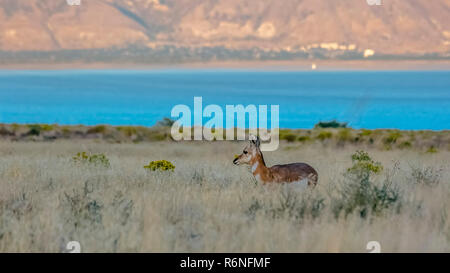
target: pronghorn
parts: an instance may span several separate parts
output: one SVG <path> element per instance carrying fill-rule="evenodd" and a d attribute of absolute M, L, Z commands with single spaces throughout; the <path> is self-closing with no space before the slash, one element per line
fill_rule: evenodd
<path fill-rule="evenodd" d="M 268 183 L 289 183 L 298 182 L 310 186 L 310 185 L 315 186 L 318 180 L 318 175 L 315 169 L 306 163 L 294 163 L 282 165 L 275 165 L 271 167 L 267 167 L 264 160 L 263 155 L 260 149 L 260 141 L 259 137 L 253 138 L 249 145 L 244 148 L 243 153 L 234 159 L 233 163 L 237 165 L 244 164 L 251 165 L 251 169 L 252 173 L 258 182 L 265 184 Z"/>

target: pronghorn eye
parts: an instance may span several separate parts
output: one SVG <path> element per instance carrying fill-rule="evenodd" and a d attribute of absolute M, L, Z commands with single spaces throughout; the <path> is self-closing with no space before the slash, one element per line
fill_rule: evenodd
<path fill-rule="evenodd" d="M 243 153 L 245 154 L 249 153 L 248 152 L 244 150 Z"/>

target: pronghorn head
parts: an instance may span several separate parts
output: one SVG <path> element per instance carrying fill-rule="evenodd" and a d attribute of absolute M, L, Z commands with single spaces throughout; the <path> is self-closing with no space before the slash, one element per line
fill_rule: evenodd
<path fill-rule="evenodd" d="M 261 155 L 260 146 L 260 141 L 259 137 L 256 137 L 251 135 L 250 138 L 250 143 L 243 149 L 243 153 L 234 159 L 233 163 L 236 165 L 245 164 L 252 164 L 253 159 L 256 157 Z"/>

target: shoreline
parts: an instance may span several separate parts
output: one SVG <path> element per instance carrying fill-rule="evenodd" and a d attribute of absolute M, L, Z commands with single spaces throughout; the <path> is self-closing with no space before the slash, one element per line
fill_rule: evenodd
<path fill-rule="evenodd" d="M 21 70 L 35 70 L 39 71 L 52 70 L 201 70 L 205 69 L 230 70 L 279 71 L 375 71 L 379 70 L 386 71 L 450 71 L 450 60 L 354 60 L 350 61 L 344 60 L 297 60 L 295 61 L 245 61 L 203 62 L 187 63 L 165 64 L 143 64 L 121 63 L 72 63 L 50 64 L 0 64 L 0 70 L 8 71 Z M 317 69 L 311 68 L 314 63 Z"/>
<path fill-rule="evenodd" d="M 357 129 L 342 127 L 322 127 L 311 129 L 279 129 L 279 140 L 291 143 L 304 144 L 320 143 L 322 145 L 330 145 L 338 147 L 349 145 L 357 147 L 376 148 L 388 150 L 395 149 L 416 149 L 431 153 L 435 153 L 439 151 L 450 151 L 450 130 L 434 131 L 424 130 L 418 131 L 391 129 Z M 29 124 L 25 125 L 0 123 L 0 141 L 27 142 L 50 142 L 59 140 L 74 141 L 91 140 L 112 143 L 133 143 L 167 141 L 176 141 L 171 137 L 171 126 L 155 126 L 151 127 L 135 126 L 114 126 L 108 125 L 86 126 L 81 125 L 69 126 L 42 124 Z M 226 131 L 216 133 L 224 135 L 217 140 L 226 139 Z M 195 141 L 191 138 L 181 141 Z M 203 143 L 209 141 L 202 138 Z M 238 141 L 234 137 L 232 141 Z M 240 129 L 234 128 L 235 132 Z M 245 130 L 247 135 L 249 131 Z"/>
<path fill-rule="evenodd" d="M 17 127 L 28 128 L 36 126 L 47 128 L 52 127 L 63 128 L 78 129 L 82 128 L 87 130 L 91 128 L 100 127 L 108 127 L 117 129 L 120 128 L 130 128 L 137 129 L 141 128 L 146 129 L 154 129 L 158 130 L 164 128 L 170 128 L 171 126 L 166 127 L 164 126 L 160 126 L 156 124 L 152 125 L 132 124 L 108 124 L 104 123 L 92 124 L 86 124 L 56 123 L 34 122 L 0 122 L 0 134 L 1 136 L 2 131 L 1 129 L 7 127 Z M 345 129 L 357 131 L 390 131 L 413 132 L 441 132 L 450 133 L 450 128 L 440 129 L 430 129 L 426 128 L 412 129 L 406 129 L 385 127 L 375 128 L 361 128 L 348 126 L 346 127 L 317 127 L 316 126 L 309 128 L 302 128 L 298 127 L 294 128 L 288 127 L 279 127 L 278 129 L 281 131 L 308 131 L 320 129 Z M 238 127 L 234 127 L 235 130 L 242 129 Z M 225 128 L 221 128 L 223 131 L 228 130 Z M 243 130 L 249 130 L 247 127 Z M 193 129 L 194 127 L 190 128 Z"/>

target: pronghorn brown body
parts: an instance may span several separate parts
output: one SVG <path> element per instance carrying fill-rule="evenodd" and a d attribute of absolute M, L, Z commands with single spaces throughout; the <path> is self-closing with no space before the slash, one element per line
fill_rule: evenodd
<path fill-rule="evenodd" d="M 252 173 L 258 182 L 265 184 L 268 183 L 291 183 L 296 182 L 303 183 L 314 186 L 317 184 L 318 179 L 318 175 L 315 169 L 306 163 L 295 163 L 280 165 L 275 165 L 271 167 L 267 167 L 264 160 L 262 152 L 260 150 L 260 141 L 257 137 L 256 140 L 251 140 L 248 146 L 244 148 L 243 153 L 232 162 L 237 165 L 244 164 L 250 165 Z"/>

